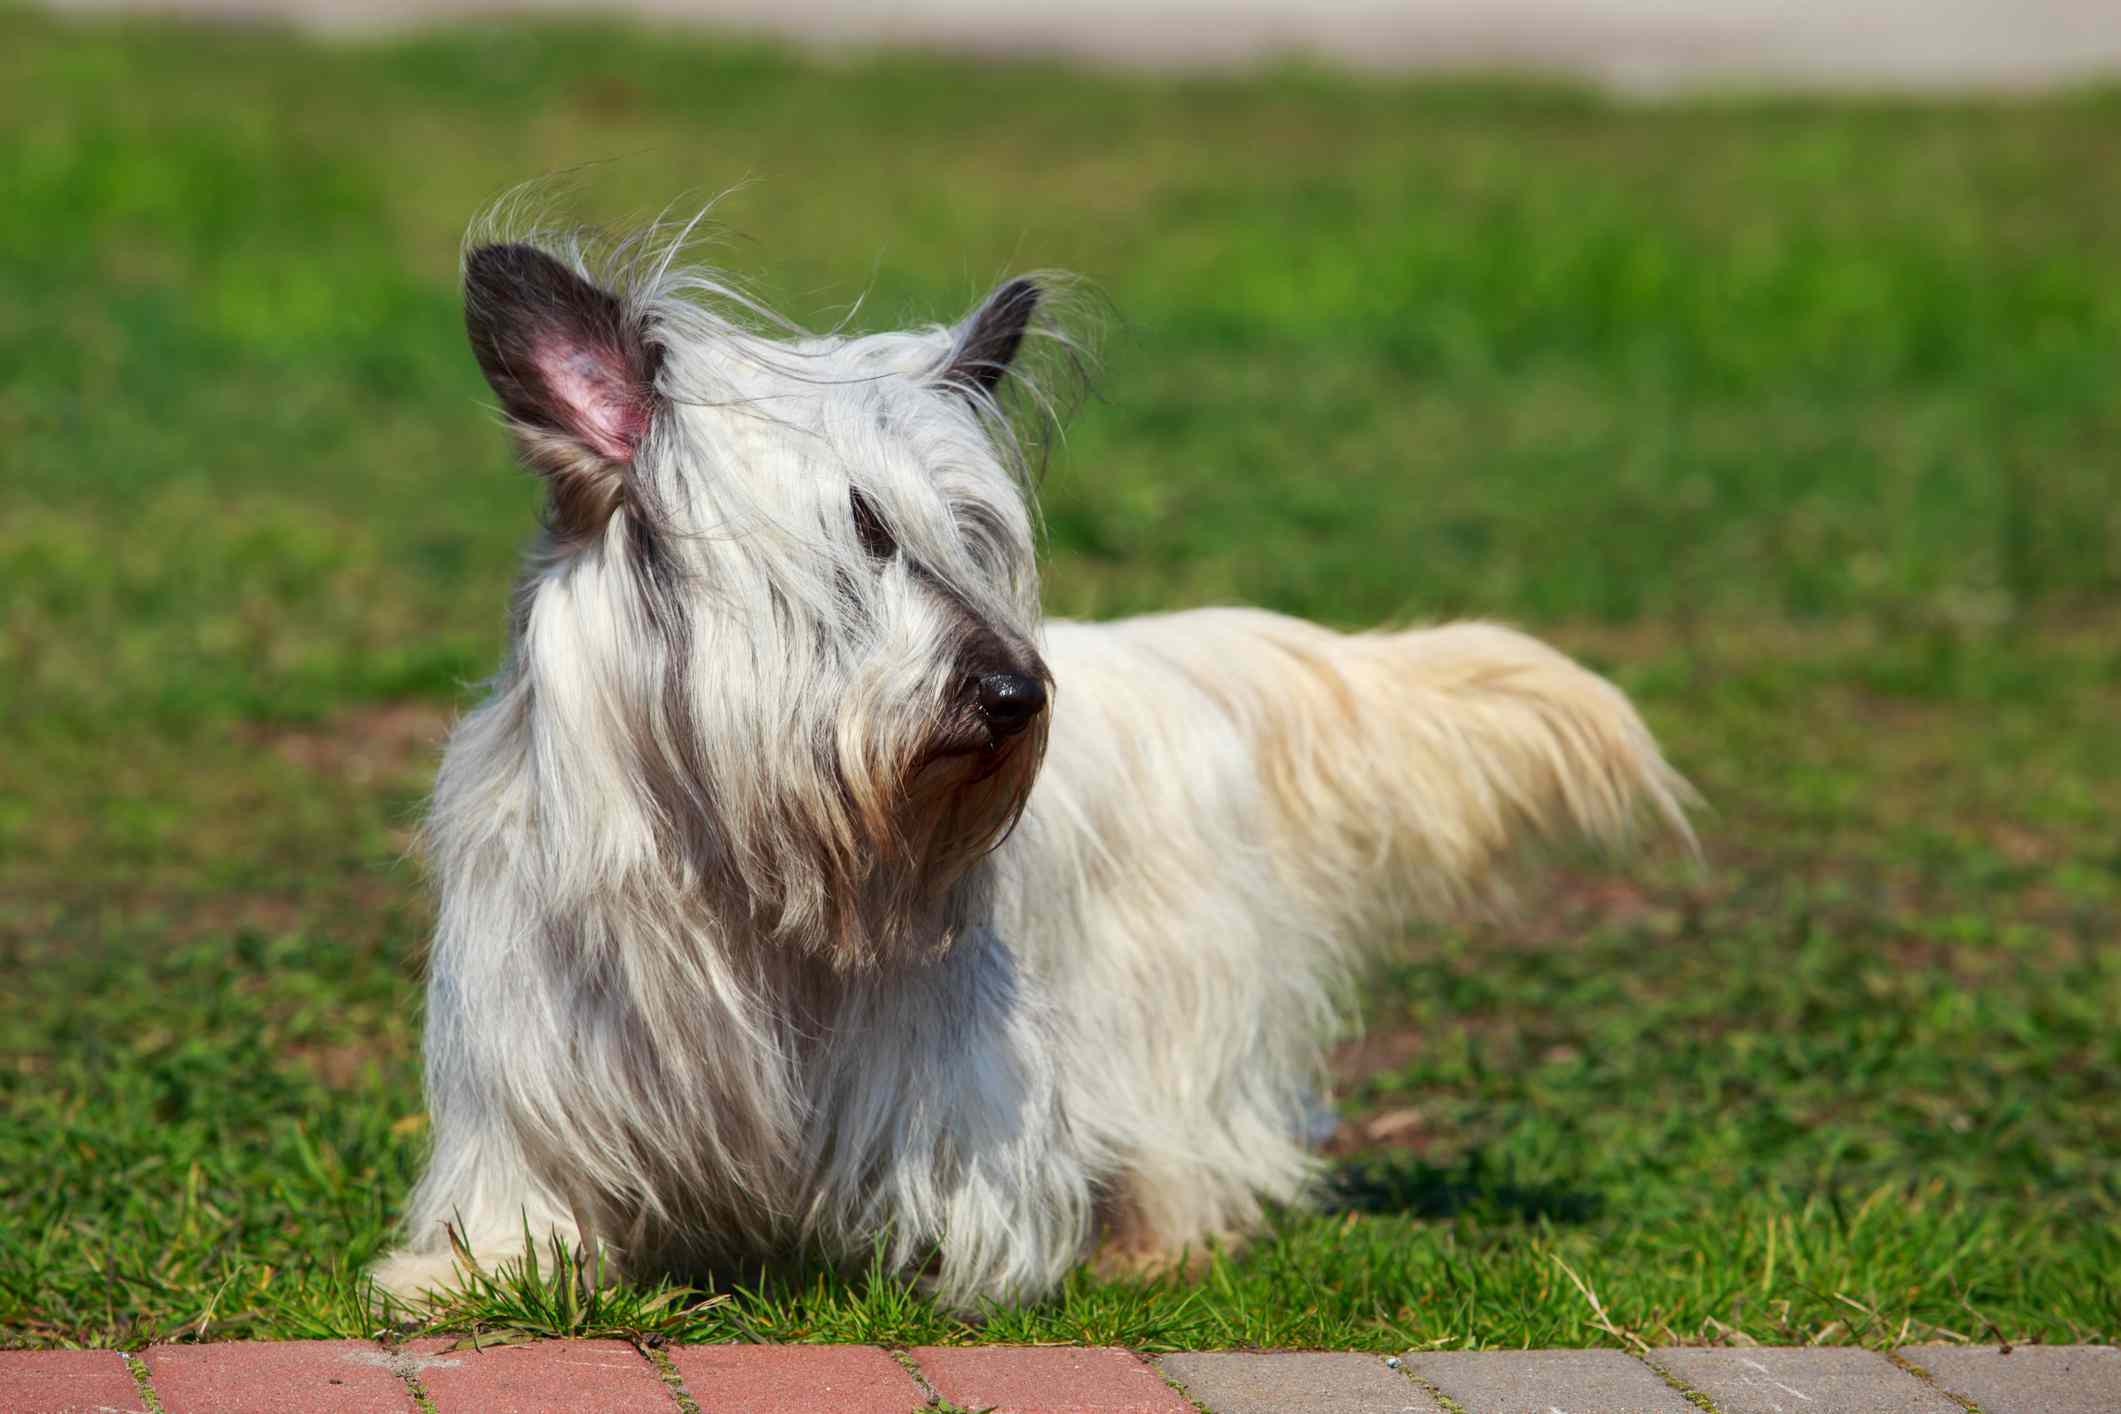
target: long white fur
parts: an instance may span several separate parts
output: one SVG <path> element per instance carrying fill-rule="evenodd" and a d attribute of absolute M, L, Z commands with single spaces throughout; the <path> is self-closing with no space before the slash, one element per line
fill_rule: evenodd
<path fill-rule="evenodd" d="M 1101 1231 L 1151 1256 L 1254 1226 L 1263 1202 L 1300 1200 L 1317 1167 L 1306 1143 L 1326 1046 L 1347 1023 L 1352 985 L 1412 914 L 1451 917 L 1496 896 L 1526 844 L 1569 835 L 1619 841 L 1645 817 L 1684 834 L 1684 788 L 1621 693 L 1531 638 L 1485 624 L 1349 636 L 1264 612 L 1218 609 L 1101 624 L 1039 623 L 1033 514 L 1015 453 L 987 401 L 941 379 L 969 325 L 859 338 L 803 336 L 740 318 L 723 287 L 662 257 L 601 270 L 663 349 L 656 420 L 633 463 L 629 492 L 596 536 L 543 541 L 521 586 L 511 653 L 488 698 L 452 734 L 427 831 L 441 902 L 430 966 L 426 1056 L 434 1151 L 378 1285 L 407 1299 L 454 1279 L 450 1229 L 487 1265 L 520 1256 L 524 1230 L 600 1244 L 619 1269 L 731 1277 L 796 1257 L 865 1264 L 875 1247 L 957 1306 L 1038 1297 L 1090 1253 Z M 965 614 L 1042 654 L 1054 688 L 1042 767 L 1031 739 L 989 780 L 904 764 L 957 690 Z M 846 510 L 852 485 L 880 508 L 899 544 L 888 563 L 865 551 Z M 628 519 L 652 515 L 664 559 L 659 602 Z M 859 918 L 844 909 L 846 868 L 860 873 Z M 578 246 L 546 241 L 579 272 L 596 274 Z M 953 816 L 954 853 L 926 825 Z"/>

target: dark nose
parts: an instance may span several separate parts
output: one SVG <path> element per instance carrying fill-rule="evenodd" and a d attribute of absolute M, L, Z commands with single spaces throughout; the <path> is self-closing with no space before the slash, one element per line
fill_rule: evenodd
<path fill-rule="evenodd" d="M 979 705 L 993 732 L 1000 736 L 1014 735 L 1028 727 L 1046 704 L 1046 689 L 1037 678 L 1008 673 L 993 673 L 977 679 L 977 690 Z"/>

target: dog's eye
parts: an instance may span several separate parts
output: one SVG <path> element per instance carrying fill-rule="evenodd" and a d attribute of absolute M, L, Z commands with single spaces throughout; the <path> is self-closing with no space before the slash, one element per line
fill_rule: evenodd
<path fill-rule="evenodd" d="M 872 557 L 879 560 L 888 559 L 897 552 L 897 542 L 883 522 L 873 503 L 858 489 L 850 489 L 850 501 L 856 530 L 863 546 Z"/>

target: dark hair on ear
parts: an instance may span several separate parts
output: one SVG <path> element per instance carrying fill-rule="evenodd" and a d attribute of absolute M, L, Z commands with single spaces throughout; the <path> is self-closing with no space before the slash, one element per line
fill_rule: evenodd
<path fill-rule="evenodd" d="M 941 375 L 941 381 L 992 396 L 1013 363 L 1043 297 L 1039 285 L 1029 278 L 1015 278 L 994 291 L 962 325 L 959 336 Z"/>
<path fill-rule="evenodd" d="M 1008 280 L 991 292 L 955 329 L 953 343 L 935 375 L 938 383 L 962 394 L 985 417 L 992 419 L 1020 460 L 1042 462 L 1059 428 L 1088 392 L 1096 361 L 1096 343 L 1109 311 L 1104 302 L 1065 274 L 1041 272 Z"/>
<path fill-rule="evenodd" d="M 476 245 L 464 259 L 465 325 L 476 359 L 511 422 L 524 462 L 547 479 L 550 522 L 557 534 L 583 538 L 600 530 L 621 500 L 627 469 L 651 425 L 657 406 L 655 382 L 663 351 L 650 337 L 644 321 L 622 300 L 552 253 L 525 241 Z"/>

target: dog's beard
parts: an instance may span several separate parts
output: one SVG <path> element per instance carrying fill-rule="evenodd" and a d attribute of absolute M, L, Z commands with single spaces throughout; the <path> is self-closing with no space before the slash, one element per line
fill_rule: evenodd
<path fill-rule="evenodd" d="M 1044 716 L 1015 736 L 996 735 L 973 715 L 953 710 L 939 713 L 928 731 L 909 739 L 916 744 L 893 757 L 870 756 L 847 777 L 845 797 L 854 848 L 838 861 L 831 887 L 831 924 L 819 941 L 836 967 L 862 968 L 939 955 L 951 948 L 970 919 L 959 887 L 979 860 L 1003 841 L 1021 816 L 1042 761 L 1048 731 Z"/>
<path fill-rule="evenodd" d="M 962 707 L 925 705 L 902 713 L 845 716 L 833 726 L 837 738 L 791 786 L 784 772 L 750 778 L 743 796 L 698 773 L 707 764 L 700 753 L 643 752 L 639 759 L 659 763 L 640 782 L 656 801 L 670 886 L 707 914 L 722 940 L 820 960 L 836 971 L 855 971 L 941 956 L 978 920 L 982 903 L 963 887 L 979 860 L 1003 841 L 1021 816 L 1044 757 L 1048 724 L 1044 714 L 1015 735 L 999 735 Z M 756 789 L 769 781 L 781 787 L 771 794 Z"/>

